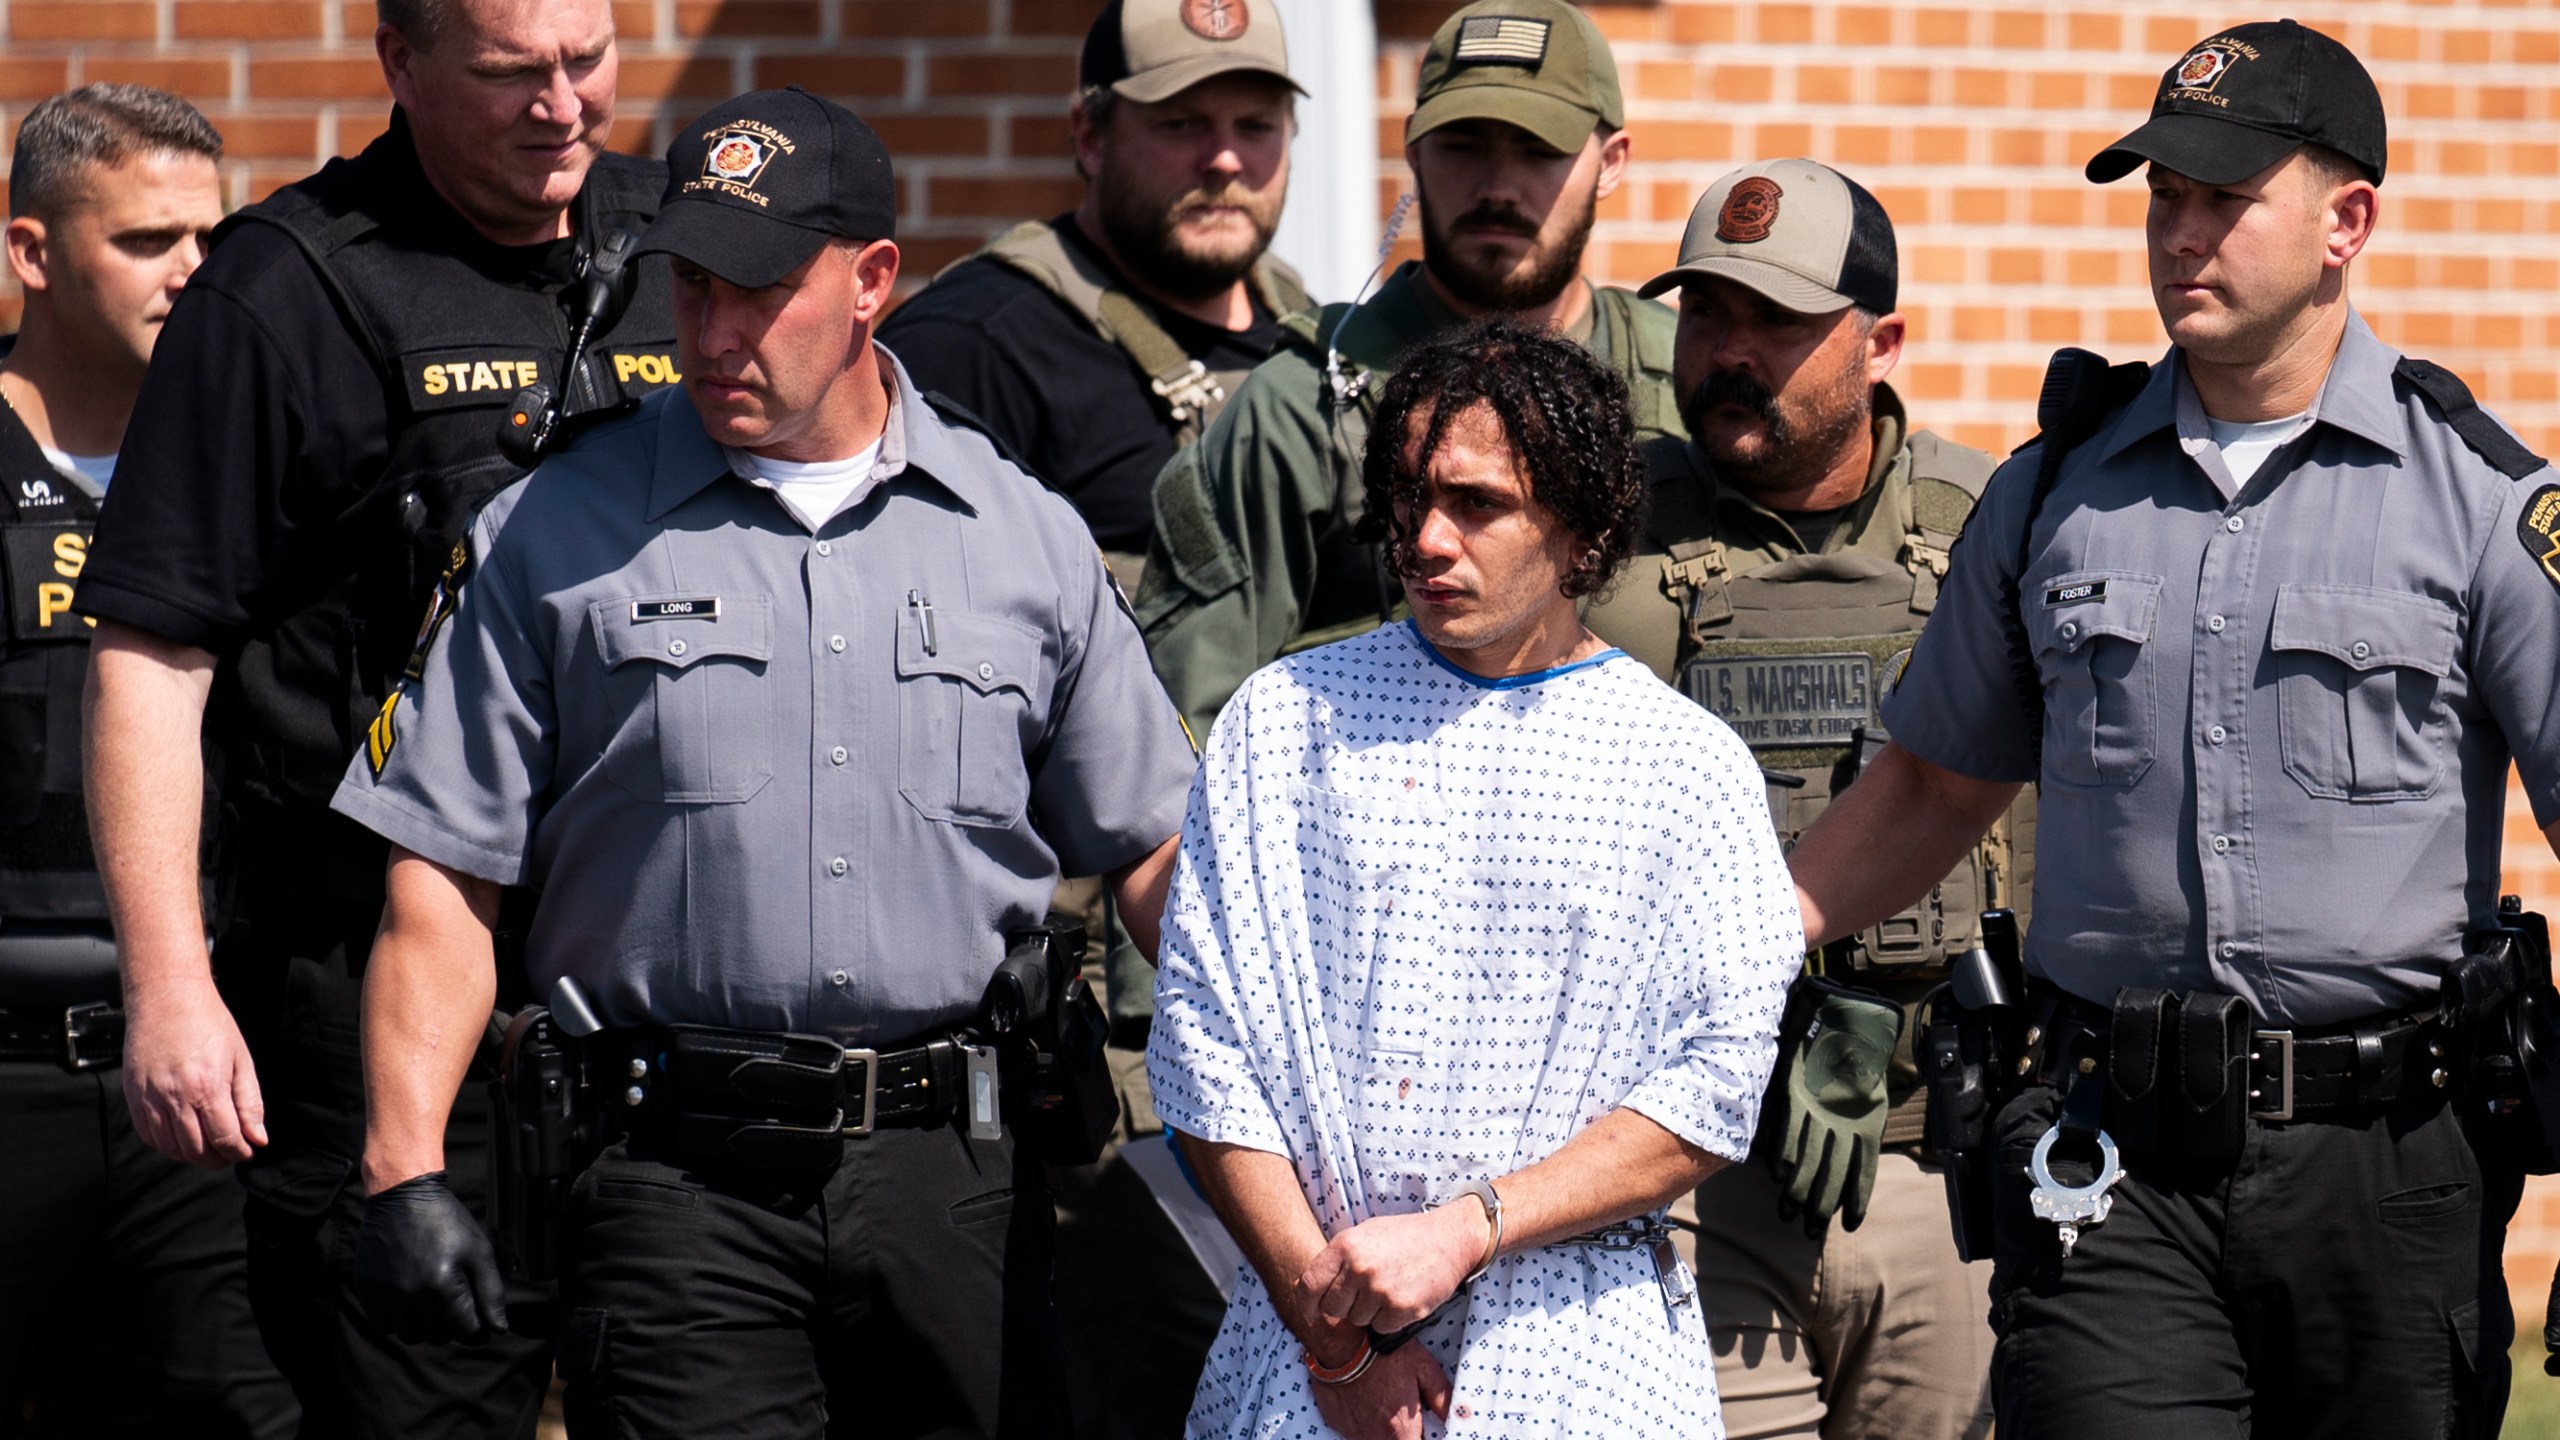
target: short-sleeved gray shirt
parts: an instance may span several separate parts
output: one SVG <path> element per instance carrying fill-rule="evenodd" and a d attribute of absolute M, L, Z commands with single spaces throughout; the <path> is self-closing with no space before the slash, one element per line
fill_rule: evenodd
<path fill-rule="evenodd" d="M 334 807 L 410 850 L 467 874 L 541 890 L 526 963 L 538 988 L 574 975 L 609 1024 L 694 1023 L 825 1033 L 853 1043 L 894 1040 L 969 1014 L 1002 952 L 1002 932 L 1040 919 L 1060 872 L 1100 874 L 1140 858 L 1179 830 L 1194 767 L 1194 755 L 1095 547 L 1070 507 L 927 404 L 884 349 L 895 395 L 870 494 L 811 533 L 770 492 L 736 476 L 679 388 L 592 432 L 492 502 L 474 527 L 459 601 L 338 791 Z"/>
<path fill-rule="evenodd" d="M 2031 447 L 2001 469 L 1961 540 L 1939 605 L 1886 715 L 1897 742 L 1923 758 L 1970 777 L 2042 781 L 2030 969 L 2093 1002 L 2128 984 L 2239 993 L 2270 1021 L 2311 1026 L 2434 1004 L 2441 968 L 2494 914 L 2509 755 L 2516 755 L 2539 823 L 2560 819 L 2560 583 L 2520 538 L 2518 515 L 2553 472 L 2513 480 L 2481 459 L 2394 369 L 2399 357 L 2353 315 L 2308 427 L 2235 488 L 2175 350 L 2153 369 L 2147 388 L 2068 458 L 2035 526 L 2016 596 L 2042 706 L 2041 772 L 2003 611 L 2041 448 Z"/>

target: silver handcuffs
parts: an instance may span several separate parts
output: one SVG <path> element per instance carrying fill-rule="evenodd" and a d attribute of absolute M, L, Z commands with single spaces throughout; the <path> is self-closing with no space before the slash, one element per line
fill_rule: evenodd
<path fill-rule="evenodd" d="M 2107 1192 L 2125 1176 L 2116 1144 L 2103 1129 L 2095 1133 L 2101 1160 L 2097 1177 L 2086 1186 L 2065 1186 L 2054 1177 L 2047 1161 L 2063 1130 L 2059 1121 L 2040 1137 L 2026 1171 L 2034 1185 L 2028 1198 L 2033 1216 L 2057 1225 L 2063 1258 L 2069 1258 L 2084 1228 L 2094 1228 L 2103 1223 L 2112 1209 L 2112 1196 Z"/>

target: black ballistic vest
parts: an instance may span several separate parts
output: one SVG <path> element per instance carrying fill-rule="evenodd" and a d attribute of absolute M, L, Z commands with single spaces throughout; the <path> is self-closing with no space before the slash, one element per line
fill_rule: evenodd
<path fill-rule="evenodd" d="M 336 512 L 308 517 L 310 528 L 242 647 L 219 670 L 208 724 L 226 759 L 225 803 L 244 864 L 302 888 L 317 885 L 359 902 L 379 901 L 384 850 L 378 839 L 327 814 L 326 805 L 410 655 L 430 591 L 444 573 L 479 504 L 521 474 L 496 449 L 495 437 L 511 396 L 535 381 L 553 385 L 566 415 L 632 400 L 677 380 L 669 281 L 664 265 L 644 265 L 636 294 L 620 318 L 596 338 L 576 375 L 557 375 L 571 336 L 565 268 L 535 284 L 488 273 L 477 258 L 432 243 L 463 224 L 430 190 L 400 118 L 355 160 L 342 159 L 226 221 L 215 241 L 246 224 L 275 225 L 295 239 L 378 370 L 394 432 L 381 474 L 330 498 Z M 656 211 L 665 176 L 661 164 L 608 154 L 598 159 L 571 210 L 581 248 L 613 226 L 641 230 Z"/>
<path fill-rule="evenodd" d="M 17 920 L 101 920 L 107 914 L 89 838 L 81 782 L 81 704 L 92 626 L 71 607 L 99 504 L 53 466 L 14 411 L 0 401 L 0 564 L 5 566 L 7 629 L 0 641 L 0 925 Z"/>

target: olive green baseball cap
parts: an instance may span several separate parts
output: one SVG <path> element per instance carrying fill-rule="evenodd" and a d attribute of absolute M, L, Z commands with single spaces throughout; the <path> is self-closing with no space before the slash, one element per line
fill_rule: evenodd
<path fill-rule="evenodd" d="M 1405 126 L 1408 145 L 1441 125 L 1484 118 L 1512 124 L 1561 152 L 1577 153 L 1597 125 L 1624 126 L 1624 106 L 1616 66 L 1605 37 L 1581 10 L 1560 0 L 1476 0 L 1450 17 L 1433 36 L 1421 67 L 1416 108 Z"/>
<path fill-rule="evenodd" d="M 1303 96 L 1308 92 L 1290 75 L 1279 7 L 1271 0 L 1111 0 L 1089 29 L 1080 56 L 1079 84 L 1088 89 L 1105 88 L 1142 105 L 1164 102 L 1200 81 L 1235 72 L 1270 74 Z"/>

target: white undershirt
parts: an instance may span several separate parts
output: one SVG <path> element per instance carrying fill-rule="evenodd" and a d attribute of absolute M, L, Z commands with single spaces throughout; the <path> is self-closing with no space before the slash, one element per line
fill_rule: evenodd
<path fill-rule="evenodd" d="M 2308 427 L 2311 412 L 2306 411 L 2292 416 L 2261 422 L 2229 422 L 2206 417 L 2212 437 L 2235 484 L 2246 486 L 2272 452 Z"/>
<path fill-rule="evenodd" d="M 82 476 L 89 480 L 98 492 L 103 492 L 110 483 L 117 459 L 116 452 L 95 456 L 75 455 L 49 445 L 39 445 L 46 458 L 59 469 Z"/>
<path fill-rule="evenodd" d="M 771 490 L 801 523 L 813 532 L 866 497 L 875 484 L 872 475 L 881 452 L 884 435 L 858 454 L 847 459 L 809 463 L 789 462 L 758 456 L 744 450 L 724 447 L 734 473 Z"/>

